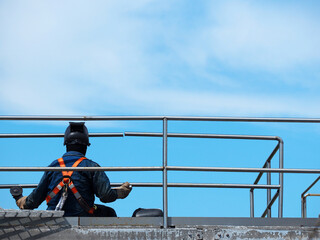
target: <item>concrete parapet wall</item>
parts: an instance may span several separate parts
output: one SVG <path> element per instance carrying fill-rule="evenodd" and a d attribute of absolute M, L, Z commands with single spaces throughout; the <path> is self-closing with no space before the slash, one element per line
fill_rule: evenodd
<path fill-rule="evenodd" d="M 127 228 L 119 227 L 86 227 L 64 226 L 49 226 L 41 225 L 43 226 L 31 227 L 20 226 L 12 227 L 1 227 L 0 232 L 0 239 L 56 239 L 75 239 L 79 240 L 84 239 L 153 239 L 185 239 L 195 239 L 199 240 L 204 239 L 320 239 L 320 234 L 319 229 L 309 228 L 287 228 L 243 227 L 241 226 L 237 227 L 233 226 L 231 227 L 221 226 L 198 228 L 191 227 L 170 229 L 150 228 L 133 228 L 129 226 Z"/>
<path fill-rule="evenodd" d="M 162 228 L 162 218 L 114 218 L 56 217 L 50 217 L 50 214 L 41 213 L 38 217 L 27 217 L 21 213 L 18 217 L 11 213 L 10 215 L 0 217 L 0 239 L 67 239 L 71 240 L 75 239 L 79 240 L 84 239 L 168 239 L 194 239 L 198 240 L 205 239 L 307 239 L 320 239 L 320 229 L 318 219 L 312 218 L 305 219 L 297 218 L 282 218 L 284 219 L 272 218 L 265 219 L 259 218 L 169 218 L 168 222 L 171 227 L 167 229 Z M 35 212 L 30 215 L 35 216 Z"/>

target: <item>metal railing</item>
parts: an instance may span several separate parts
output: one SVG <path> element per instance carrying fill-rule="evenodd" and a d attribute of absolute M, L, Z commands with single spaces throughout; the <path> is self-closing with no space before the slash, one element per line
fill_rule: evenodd
<path fill-rule="evenodd" d="M 278 150 L 280 150 L 279 159 L 279 166 L 283 166 L 283 141 L 280 137 L 276 136 L 268 136 L 246 135 L 233 135 L 211 134 L 190 134 L 172 133 L 168 133 L 166 137 L 183 138 L 201 138 L 224 139 L 235 139 L 258 140 L 275 140 L 279 142 L 268 158 L 264 164 L 263 168 L 271 168 L 271 160 Z M 267 188 L 267 208 L 263 214 L 262 217 L 266 216 L 271 217 L 271 206 L 282 191 L 283 182 L 283 178 L 279 177 L 279 185 L 276 187 Z M 250 216 L 254 218 L 254 199 L 253 192 L 262 176 L 264 172 L 260 172 L 253 185 L 250 189 Z M 163 137 L 162 133 L 125 132 L 124 135 L 127 136 L 153 137 Z M 267 185 L 271 187 L 271 174 L 269 171 L 267 174 Z M 271 189 L 274 188 L 278 190 L 273 199 L 271 199 Z M 282 214 L 282 207 L 279 203 L 279 218 Z M 186 170 L 190 170 L 190 168 L 184 168 L 179 169 L 183 171 Z M 176 170 L 168 166 L 167 166 L 167 170 Z M 210 168 L 207 168 L 209 172 Z M 198 171 L 195 168 L 194 171 Z"/>
<path fill-rule="evenodd" d="M 127 121 L 135 120 L 136 121 L 162 121 L 163 125 L 163 129 L 162 133 L 138 133 L 134 132 L 118 133 L 94 133 L 89 135 L 92 137 L 111 137 L 134 136 L 144 136 L 163 137 L 162 147 L 163 157 L 162 155 L 163 162 L 161 167 L 92 167 L 88 168 L 78 167 L 15 167 L 0 167 L 0 171 L 85 171 L 163 171 L 162 183 L 133 183 L 133 186 L 140 187 L 163 187 L 163 210 L 164 214 L 163 221 L 163 226 L 168 228 L 168 187 L 194 187 L 217 188 L 246 188 L 250 189 L 250 216 L 254 218 L 254 189 L 267 189 L 267 205 L 266 209 L 262 215 L 262 217 L 266 216 L 271 217 L 271 207 L 278 197 L 278 217 L 283 218 L 283 173 L 311 173 L 320 174 L 320 170 L 314 169 L 284 169 L 283 160 L 283 142 L 281 138 L 274 136 L 233 135 L 201 134 L 188 134 L 168 133 L 168 121 L 210 121 L 214 122 L 218 121 L 229 122 L 275 122 L 298 123 L 320 123 L 320 119 L 304 118 L 254 118 L 220 117 L 186 117 L 164 116 L 0 116 L 0 120 L 47 121 Z M 168 166 L 167 157 L 167 141 L 168 137 L 207 138 L 251 139 L 258 140 L 275 140 L 279 142 L 268 158 L 262 168 L 243 168 L 209 167 L 195 167 L 173 166 Z M 253 184 L 209 184 L 175 183 L 168 183 L 167 171 L 200 171 L 223 172 L 255 172 L 260 173 Z M 27 138 L 62 137 L 64 134 L 1 134 L 0 138 Z M 270 164 L 271 160 L 278 150 L 279 152 L 279 168 L 273 169 Z M 279 185 L 271 185 L 271 173 L 279 173 Z M 259 185 L 258 183 L 263 173 L 267 173 L 267 185 Z M 277 189 L 276 193 L 271 199 L 271 189 Z M 35 187 L 35 185 L 20 185 L 26 187 Z M 0 188 L 5 188 L 11 185 L 1 185 Z"/>
<path fill-rule="evenodd" d="M 302 218 L 306 218 L 307 213 L 307 209 L 306 200 L 308 196 L 320 196 L 320 194 L 316 194 L 306 193 L 320 180 L 320 176 L 318 177 L 317 177 L 315 181 L 301 194 L 301 216 Z"/>

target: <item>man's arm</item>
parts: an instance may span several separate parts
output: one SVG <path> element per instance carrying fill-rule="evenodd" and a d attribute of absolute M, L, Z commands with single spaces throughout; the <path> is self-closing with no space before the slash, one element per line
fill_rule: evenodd
<path fill-rule="evenodd" d="M 117 192 L 116 190 L 111 188 L 109 179 L 105 173 L 106 172 L 100 171 L 98 171 L 93 173 L 93 184 L 94 192 L 96 195 L 101 201 L 102 202 L 106 203 L 115 201 L 118 197 Z M 100 167 L 98 164 L 96 165 Z"/>
<path fill-rule="evenodd" d="M 17 203 L 18 207 L 21 209 L 33 209 L 38 207 L 45 199 L 47 194 L 48 184 L 48 172 L 45 172 L 42 177 L 39 184 L 38 185 L 32 192 L 28 197 L 24 197 L 18 200 Z"/>
<path fill-rule="evenodd" d="M 119 187 L 114 188 L 117 192 L 118 198 L 123 199 L 127 197 L 131 191 L 132 189 L 132 185 L 131 187 L 130 183 L 126 182 L 124 183 Z"/>

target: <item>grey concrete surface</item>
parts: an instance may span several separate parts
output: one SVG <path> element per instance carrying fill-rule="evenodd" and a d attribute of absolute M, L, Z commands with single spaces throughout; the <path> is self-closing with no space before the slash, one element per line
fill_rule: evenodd
<path fill-rule="evenodd" d="M 170 228 L 165 229 L 161 226 L 163 222 L 161 217 L 127 218 L 68 217 L 48 217 L 50 214 L 38 214 L 37 217 L 31 217 L 37 214 L 30 212 L 31 214 L 27 217 L 21 214 L 15 216 L 9 215 L 0 217 L 0 239 L 56 239 L 67 239 L 71 240 L 75 239 L 79 240 L 84 239 L 158 239 L 192 239 L 201 240 L 208 239 L 212 240 L 217 239 L 320 239 L 320 223 L 318 219 L 314 218 L 285 218 L 281 219 L 277 218 L 167 218 Z"/>

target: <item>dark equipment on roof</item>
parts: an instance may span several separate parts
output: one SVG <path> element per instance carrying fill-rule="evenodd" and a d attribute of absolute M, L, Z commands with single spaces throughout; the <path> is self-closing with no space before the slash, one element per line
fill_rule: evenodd
<path fill-rule="evenodd" d="M 149 209 L 143 208 L 139 208 L 135 210 L 132 216 L 133 217 L 163 217 L 163 211 L 160 209 L 155 209 L 153 208 Z"/>

